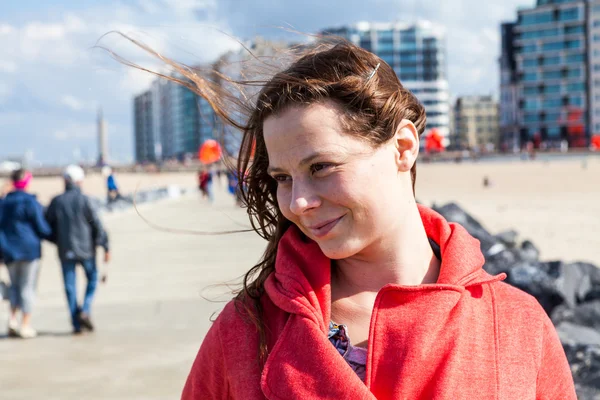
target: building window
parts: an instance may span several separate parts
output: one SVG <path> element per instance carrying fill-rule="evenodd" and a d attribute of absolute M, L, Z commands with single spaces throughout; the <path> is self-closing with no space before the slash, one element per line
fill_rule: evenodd
<path fill-rule="evenodd" d="M 543 102 L 543 107 L 546 108 L 558 108 L 562 106 L 562 99 L 560 98 L 551 98 L 549 99 L 545 99 Z"/>
<path fill-rule="evenodd" d="M 542 62 L 542 65 L 546 66 L 559 65 L 561 62 L 561 57 L 559 56 L 552 56 L 550 57 L 545 57 Z"/>
<path fill-rule="evenodd" d="M 380 30 L 382 31 L 377 31 L 377 33 L 378 39 L 383 40 L 393 40 L 393 30 Z"/>
<path fill-rule="evenodd" d="M 530 99 L 526 99 L 524 102 L 523 109 L 529 111 L 534 111 L 539 109 L 539 104 L 536 98 L 531 99 L 530 97 Z"/>
<path fill-rule="evenodd" d="M 558 71 L 544 71 L 542 75 L 543 79 L 559 79 L 562 77 L 562 73 L 559 69 Z"/>
<path fill-rule="evenodd" d="M 416 52 L 408 51 L 402 51 L 404 52 L 400 52 L 400 61 L 403 62 L 417 62 L 417 59 L 418 57 Z"/>
<path fill-rule="evenodd" d="M 577 68 L 573 69 L 571 69 L 567 71 L 566 76 L 568 78 L 577 78 L 581 77 L 582 73 L 581 74 L 581 69 Z M 600 65 L 597 64 L 593 66 L 595 71 L 600 71 Z"/>
<path fill-rule="evenodd" d="M 559 32 L 558 28 L 549 28 L 551 29 L 546 29 L 535 31 L 527 31 L 522 33 L 520 37 L 522 39 L 535 39 L 548 37 L 553 36 L 555 36 L 559 34 Z"/>
<path fill-rule="evenodd" d="M 584 27 L 583 25 L 578 25 L 574 26 L 569 26 L 565 27 L 564 32 L 566 35 L 573 34 L 581 34 L 585 32 Z"/>
<path fill-rule="evenodd" d="M 583 54 L 571 54 L 566 57 L 566 61 L 567 63 L 576 62 L 584 62 L 585 60 L 585 55 Z"/>
<path fill-rule="evenodd" d="M 537 48 L 536 44 L 529 44 L 522 46 L 521 51 L 521 52 L 526 53 L 534 52 L 538 49 Z"/>
<path fill-rule="evenodd" d="M 559 21 L 567 21 L 578 20 L 579 18 L 579 8 L 569 8 L 567 9 L 563 9 L 559 11 L 558 18 Z"/>
<path fill-rule="evenodd" d="M 530 59 L 524 59 L 523 62 L 523 67 L 536 67 L 538 64 L 538 60 L 537 58 L 534 58 Z"/>
<path fill-rule="evenodd" d="M 393 42 L 389 41 L 380 41 L 382 40 L 378 41 L 377 48 L 378 52 L 390 52 L 394 50 L 394 46 Z"/>
<path fill-rule="evenodd" d="M 416 74 L 417 72 L 417 66 L 413 64 L 400 64 L 400 69 L 401 73 Z"/>
<path fill-rule="evenodd" d="M 537 80 L 537 73 L 535 72 L 526 72 L 528 73 L 524 73 L 522 79 L 524 81 L 533 81 Z"/>
<path fill-rule="evenodd" d="M 561 90 L 561 86 L 559 85 L 546 85 L 543 91 L 544 94 L 553 94 L 560 93 Z"/>
<path fill-rule="evenodd" d="M 582 107 L 583 105 L 583 98 L 580 96 L 571 96 L 569 99 L 569 105 L 573 105 L 575 106 Z"/>
<path fill-rule="evenodd" d="M 558 41 L 556 42 L 552 42 L 544 43 L 542 46 L 542 50 L 545 51 L 552 51 L 561 50 L 564 48 L 564 44 L 562 41 Z"/>
<path fill-rule="evenodd" d="M 553 16 L 552 12 L 542 12 L 544 13 L 521 14 L 519 16 L 519 25 L 531 25 L 552 22 L 553 20 Z"/>

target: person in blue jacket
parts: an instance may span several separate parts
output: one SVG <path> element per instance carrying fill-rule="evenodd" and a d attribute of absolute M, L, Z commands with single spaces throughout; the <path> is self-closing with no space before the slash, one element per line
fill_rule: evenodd
<path fill-rule="evenodd" d="M 35 196 L 26 192 L 32 178 L 31 172 L 20 169 L 13 172 L 11 178 L 14 189 L 0 202 L 0 251 L 8 268 L 11 284 L 9 291 L 11 310 L 8 327 L 9 336 L 19 336 L 23 338 L 33 338 L 38 334 L 31 325 L 31 316 L 40 266 L 41 250 L 41 240 L 51 237 L 51 229 L 44 217 L 43 207 L 37 200 Z M 22 312 L 22 319 L 19 327 L 18 312 Z"/>

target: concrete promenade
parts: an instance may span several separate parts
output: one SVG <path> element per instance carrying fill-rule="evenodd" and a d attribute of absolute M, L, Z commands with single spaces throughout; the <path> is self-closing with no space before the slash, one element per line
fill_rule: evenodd
<path fill-rule="evenodd" d="M 168 233 L 149 226 L 132 210 L 103 217 L 111 237 L 113 259 L 111 265 L 101 267 L 101 271 L 108 271 L 107 284 L 99 284 L 93 315 L 97 330 L 94 334 L 72 337 L 59 265 L 53 245 L 45 245 L 38 291 L 38 300 L 34 315 L 34 324 L 41 336 L 31 340 L 10 339 L 6 337 L 7 302 L 0 303 L 0 399 L 90 399 L 178 399 L 193 359 L 210 324 L 209 318 L 225 304 L 217 301 L 231 298 L 227 287 L 210 285 L 224 283 L 239 276 L 259 258 L 265 243 L 256 234 L 248 233 L 221 236 L 203 236 Z M 223 185 L 215 205 L 211 206 L 194 194 L 179 199 L 141 206 L 140 211 L 151 222 L 168 228 L 200 230 L 232 230 L 248 226 L 245 212 L 235 207 L 232 198 L 225 194 Z M 79 295 L 83 294 L 83 274 L 78 274 Z"/>

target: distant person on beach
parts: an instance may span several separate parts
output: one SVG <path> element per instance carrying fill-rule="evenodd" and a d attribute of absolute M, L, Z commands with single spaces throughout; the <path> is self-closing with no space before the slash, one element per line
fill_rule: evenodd
<path fill-rule="evenodd" d="M 104 262 L 109 263 L 110 257 L 108 236 L 105 231 L 98 215 L 90 200 L 81 190 L 81 185 L 85 177 L 83 169 L 75 165 L 70 165 L 64 170 L 65 192 L 52 200 L 46 212 L 46 218 L 52 229 L 53 233 L 52 240 L 57 245 L 59 257 L 62 267 L 65 291 L 74 333 L 79 335 L 83 330 L 94 331 L 94 326 L 91 319 L 91 308 L 98 280 L 98 272 L 96 260 L 96 248 L 99 246 L 104 248 Z M 79 305 L 77 297 L 76 284 L 76 267 L 79 263 L 83 267 L 87 280 L 87 284 L 83 304 Z"/>
<path fill-rule="evenodd" d="M 242 195 L 241 190 L 239 186 L 239 180 L 235 171 L 227 171 L 228 188 L 228 192 L 234 196 L 236 205 L 241 207 L 242 203 Z"/>
<path fill-rule="evenodd" d="M 102 169 L 102 175 L 106 178 L 107 192 L 107 200 L 108 204 L 114 203 L 119 200 L 123 200 L 125 198 L 121 194 L 118 187 L 112 168 L 108 166 L 104 166 Z"/>
<path fill-rule="evenodd" d="M 211 203 L 213 200 L 212 182 L 213 180 L 211 172 L 206 169 L 207 168 L 202 168 L 198 173 L 199 188 L 202 194 L 202 198 L 208 198 Z"/>
<path fill-rule="evenodd" d="M 399 80 L 392 67 L 376 55 L 349 42 L 328 39 L 294 51 L 302 52 L 286 69 L 275 73 L 267 82 L 232 82 L 235 90 L 261 88 L 253 96 L 235 95 L 215 85 L 199 71 L 168 61 L 183 76 L 181 84 L 197 86 L 197 94 L 207 100 L 221 118 L 243 131 L 236 175 L 247 185 L 243 197 L 254 230 L 268 241 L 261 260 L 249 268 L 240 289 L 215 320 L 202 343 L 182 393 L 182 399 L 493 399 L 577 399 L 570 368 L 553 323 L 535 298 L 503 282 L 505 274 L 491 275 L 482 268 L 485 262 L 479 243 L 459 224 L 447 222 L 442 215 L 415 201 L 416 164 L 426 119 L 424 106 Z M 242 124 L 239 111 L 246 110 Z M 273 64 L 260 60 L 266 69 Z"/>
<path fill-rule="evenodd" d="M 9 298 L 11 311 L 8 324 L 8 335 L 12 337 L 31 338 L 36 337 L 37 333 L 31 324 L 31 319 L 40 267 L 41 251 L 41 241 L 51 236 L 51 229 L 44 217 L 43 208 L 34 195 L 26 193 L 32 179 L 32 173 L 23 169 L 12 172 L 11 178 L 13 189 L 0 202 L 0 252 L 7 266 L 11 282 L 9 289 Z M 23 318 L 19 323 L 19 312 Z"/>

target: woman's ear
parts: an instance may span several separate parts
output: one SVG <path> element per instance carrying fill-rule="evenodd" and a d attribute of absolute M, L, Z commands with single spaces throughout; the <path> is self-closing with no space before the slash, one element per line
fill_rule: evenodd
<path fill-rule="evenodd" d="M 400 123 L 394 136 L 394 142 L 396 149 L 396 161 L 399 171 L 404 172 L 409 172 L 415 163 L 419 152 L 419 135 L 417 129 L 411 121 L 404 119 Z"/>

